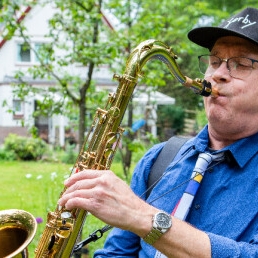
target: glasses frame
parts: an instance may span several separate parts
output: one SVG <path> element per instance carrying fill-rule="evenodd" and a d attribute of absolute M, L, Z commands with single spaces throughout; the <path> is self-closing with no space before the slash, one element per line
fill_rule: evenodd
<path fill-rule="evenodd" d="M 223 58 L 221 58 L 215 55 L 206 54 L 198 56 L 199 64 L 199 71 L 203 74 L 205 75 L 207 70 L 210 66 L 208 64 L 206 70 L 204 73 L 201 69 L 201 63 L 204 63 L 201 60 L 202 57 L 215 57 L 220 61 L 219 64 L 218 68 L 214 69 L 213 68 L 213 73 L 220 67 L 223 62 L 226 62 L 226 65 L 228 70 L 231 77 L 239 79 L 243 79 L 243 77 L 248 76 L 249 76 L 252 70 L 255 69 L 253 66 L 256 61 L 258 64 L 258 60 L 252 59 L 253 58 L 243 57 L 232 57 L 227 59 Z M 251 61 L 252 63 L 249 70 L 241 70 L 244 71 L 249 71 L 249 73 L 248 75 L 246 74 L 242 76 L 238 77 L 239 76 L 232 75 L 232 71 L 237 71 L 232 69 L 229 65 L 229 61 L 237 58 L 243 58 Z"/>

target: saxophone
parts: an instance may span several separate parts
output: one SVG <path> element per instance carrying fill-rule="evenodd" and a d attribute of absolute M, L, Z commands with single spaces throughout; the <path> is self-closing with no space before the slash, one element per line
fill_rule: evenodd
<path fill-rule="evenodd" d="M 160 41 L 152 40 L 146 40 L 138 45 L 131 53 L 127 61 L 124 74 L 121 76 L 115 74 L 114 77 L 119 83 L 116 92 L 108 95 L 108 100 L 104 109 L 98 108 L 95 115 L 93 122 L 73 168 L 72 173 L 77 173 L 85 169 L 96 169 L 105 170 L 109 169 L 123 133 L 124 129 L 120 127 L 121 122 L 137 82 L 138 78 L 141 74 L 142 67 L 150 60 L 157 59 L 165 63 L 171 73 L 182 85 L 191 89 L 197 94 L 204 96 L 212 95 L 217 96 L 217 91 L 211 88 L 211 84 L 204 80 L 198 79 L 194 80 L 183 75 L 179 69 L 176 62 L 177 56 L 173 53 L 172 49 Z M 35 258 L 51 257 L 56 258 L 60 257 L 66 258 L 71 256 L 77 239 L 80 234 L 88 212 L 80 209 L 67 210 L 63 207 L 57 206 L 55 211 L 48 213 L 46 225 L 35 251 Z M 61 195 L 66 189 L 65 187 Z"/>

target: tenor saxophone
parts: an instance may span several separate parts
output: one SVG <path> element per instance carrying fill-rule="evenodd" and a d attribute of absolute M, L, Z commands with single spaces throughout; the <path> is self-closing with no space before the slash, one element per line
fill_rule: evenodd
<path fill-rule="evenodd" d="M 118 146 L 124 130 L 120 125 L 127 107 L 136 85 L 138 78 L 141 74 L 142 69 L 146 62 L 153 59 L 157 59 L 165 63 L 171 73 L 182 85 L 191 89 L 197 94 L 204 96 L 217 95 L 216 90 L 211 88 L 211 84 L 204 80 L 198 79 L 194 80 L 183 75 L 179 69 L 176 62 L 177 57 L 170 47 L 159 41 L 153 40 L 148 40 L 141 43 L 132 51 L 127 60 L 124 74 L 121 76 L 115 74 L 114 77 L 118 82 L 118 86 L 116 92 L 108 95 L 108 100 L 104 109 L 97 108 L 94 119 L 88 134 L 85 139 L 77 159 L 71 173 L 78 173 L 85 169 L 94 169 L 105 170 L 109 169 Z M 57 206 L 55 211 L 48 213 L 46 225 L 35 251 L 35 257 L 40 258 L 51 257 L 56 258 L 58 257 L 67 258 L 71 256 L 77 239 L 81 232 L 88 213 L 87 211 L 80 209 L 67 210 L 63 207 Z M 66 189 L 65 187 L 60 196 Z"/>

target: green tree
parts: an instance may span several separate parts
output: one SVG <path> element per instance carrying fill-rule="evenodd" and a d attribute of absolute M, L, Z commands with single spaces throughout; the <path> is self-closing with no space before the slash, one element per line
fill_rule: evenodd
<path fill-rule="evenodd" d="M 2 21 L 5 25 L 8 33 L 5 37 L 9 38 L 15 35 L 23 38 L 27 47 L 33 49 L 41 65 L 36 65 L 28 69 L 28 73 L 21 72 L 17 72 L 16 77 L 18 84 L 16 88 L 16 93 L 22 100 L 29 93 L 40 93 L 45 100 L 37 106 L 39 107 L 38 114 L 44 112 L 48 115 L 61 112 L 70 114 L 74 107 L 78 107 L 79 113 L 78 117 L 79 139 L 80 146 L 82 145 L 86 124 L 86 112 L 87 114 L 86 101 L 92 103 L 92 97 L 96 103 L 96 96 L 92 77 L 94 69 L 97 69 L 100 64 L 109 64 L 116 56 L 116 47 L 112 40 L 109 39 L 108 35 L 113 33 L 103 23 L 102 6 L 104 1 L 61 1 L 59 0 L 51 1 L 57 11 L 53 17 L 49 20 L 49 33 L 45 36 L 49 43 L 43 45 L 37 49 L 33 48 L 31 43 L 33 39 L 30 38 L 23 23 L 16 22 L 16 15 L 21 5 L 32 5 L 39 4 L 43 6 L 50 1 L 42 1 L 36 3 L 30 0 L 17 3 L 14 1 L 4 1 L 4 7 L 2 11 Z M 48 79 L 50 83 L 48 90 L 31 86 L 26 79 L 28 77 L 34 79 Z M 75 64 L 80 64 L 84 70 L 83 76 L 75 75 L 68 71 Z M 59 102 L 53 101 L 53 93 L 57 93 L 62 97 Z M 103 37 L 100 42 L 99 38 L 101 34 Z M 63 56 L 60 52 L 65 53 Z"/>

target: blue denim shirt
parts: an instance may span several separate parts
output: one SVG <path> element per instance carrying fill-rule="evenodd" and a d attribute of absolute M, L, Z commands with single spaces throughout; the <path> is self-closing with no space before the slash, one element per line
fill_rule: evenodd
<path fill-rule="evenodd" d="M 247 138 L 241 139 L 219 151 L 227 151 L 227 160 L 212 167 L 207 171 L 196 195 L 191 209 L 186 220 L 195 227 L 207 233 L 210 239 L 211 244 L 212 258 L 258 258 L 258 252 L 258 152 L 258 133 Z M 164 176 L 154 188 L 146 201 L 152 205 L 167 212 L 171 212 L 178 201 L 181 197 L 187 184 L 185 183 L 190 177 L 199 152 L 203 152 L 208 150 L 208 130 L 206 126 L 198 135 L 187 142 L 181 149 L 176 156 L 173 162 L 167 168 Z M 107 238 L 104 248 L 95 252 L 94 258 L 107 257 L 133 257 L 146 258 L 154 257 L 156 250 L 132 232 L 114 228 Z M 136 167 L 131 183 L 131 187 L 136 194 L 144 199 L 149 172 L 152 165 L 165 143 L 161 143 L 151 148 L 139 162 Z"/>

